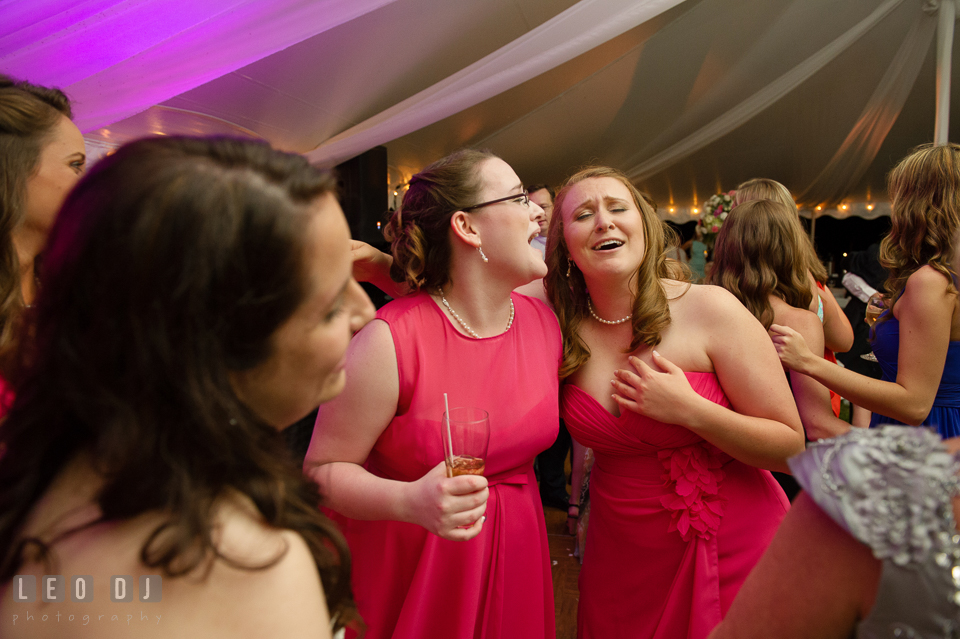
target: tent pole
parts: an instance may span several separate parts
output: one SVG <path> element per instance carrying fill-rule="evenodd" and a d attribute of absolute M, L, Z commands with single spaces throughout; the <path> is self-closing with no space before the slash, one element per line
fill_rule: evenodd
<path fill-rule="evenodd" d="M 956 17 L 956 6 L 954 0 L 941 0 L 939 8 L 937 39 L 937 79 L 936 83 L 937 99 L 934 140 L 936 145 L 946 145 L 948 141 L 949 122 L 951 69 L 954 29 Z"/>

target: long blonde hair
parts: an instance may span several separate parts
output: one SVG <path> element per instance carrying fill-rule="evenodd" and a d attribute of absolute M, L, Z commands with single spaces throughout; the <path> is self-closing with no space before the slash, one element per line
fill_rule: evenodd
<path fill-rule="evenodd" d="M 784 185 L 774 180 L 766 178 L 755 178 L 746 181 L 738 186 L 734 197 L 733 208 L 749 200 L 769 200 L 781 203 L 798 216 L 798 206 L 789 191 Z M 828 277 L 826 269 L 820 260 L 809 237 L 803 232 L 802 242 L 803 246 L 802 256 L 806 263 L 806 267 L 818 282 L 825 284 Z"/>
<path fill-rule="evenodd" d="M 891 309 L 902 294 L 909 276 L 924 265 L 929 265 L 949 279 L 951 292 L 956 293 L 955 279 L 956 274 L 952 259 L 960 221 L 960 145 L 952 144 L 937 146 L 928 144 L 918 147 L 902 160 L 888 175 L 888 189 L 892 207 L 890 232 L 880 243 L 880 262 L 890 272 L 885 286 L 891 301 L 889 305 Z"/>
<path fill-rule="evenodd" d="M 578 183 L 592 178 L 611 178 L 625 184 L 641 214 L 646 250 L 637 271 L 632 311 L 633 336 L 626 352 L 632 352 L 644 344 L 652 347 L 660 343 L 661 333 L 671 322 L 670 311 L 660 278 L 677 279 L 677 271 L 671 267 L 664 253 L 668 240 L 675 243 L 675 233 L 660 220 L 648 202 L 624 174 L 610 167 L 588 167 L 570 177 L 559 191 L 554 203 L 554 214 L 549 225 L 546 253 L 548 273 L 545 279 L 547 293 L 557 314 L 563 335 L 564 349 L 560 377 L 565 378 L 580 368 L 590 358 L 590 351 L 580 336 L 579 328 L 588 315 L 588 293 L 583 276 L 572 259 L 564 238 L 563 223 L 564 210 L 571 188 Z"/>

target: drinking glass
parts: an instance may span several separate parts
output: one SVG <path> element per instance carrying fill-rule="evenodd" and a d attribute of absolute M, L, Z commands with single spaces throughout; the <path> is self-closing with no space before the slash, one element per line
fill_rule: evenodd
<path fill-rule="evenodd" d="M 880 293 L 875 293 L 868 298 L 864 321 L 872 328 L 885 308 L 885 301 L 883 297 Z M 873 362 L 878 361 L 872 350 L 871 352 L 861 355 L 862 359 Z"/>
<path fill-rule="evenodd" d="M 482 409 L 467 407 L 457 407 L 449 409 L 449 423 L 446 411 L 443 415 L 441 426 L 442 441 L 448 477 L 468 474 L 483 475 L 489 442 L 490 430 L 488 413 Z"/>
<path fill-rule="evenodd" d="M 885 308 L 885 302 L 883 296 L 879 293 L 874 293 L 868 300 L 865 315 L 865 322 L 872 328 Z"/>

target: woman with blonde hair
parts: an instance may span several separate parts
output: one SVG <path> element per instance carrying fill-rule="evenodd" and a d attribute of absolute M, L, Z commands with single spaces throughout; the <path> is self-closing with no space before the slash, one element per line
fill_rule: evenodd
<path fill-rule="evenodd" d="M 786 459 L 803 450 L 802 426 L 780 366 L 762 325 L 726 290 L 676 280 L 664 252 L 668 232 L 629 180 L 615 169 L 594 166 L 572 176 L 558 194 L 549 232 L 547 289 L 564 334 L 562 412 L 572 435 L 596 452 L 590 487 L 592 510 L 580 583 L 578 637 L 704 638 L 721 619 L 740 586 L 768 543 L 790 505 L 767 469 L 786 470 Z"/>
<path fill-rule="evenodd" d="M 881 381 L 830 365 L 810 352 L 801 335 L 789 328 L 772 325 L 773 339 L 784 365 L 814 379 L 874 413 L 872 425 L 890 423 L 934 426 L 943 437 L 960 436 L 960 306 L 956 287 L 960 221 L 960 145 L 950 144 L 941 146 L 925 145 L 917 148 L 891 171 L 887 181 L 892 208 L 890 232 L 881 244 L 880 260 L 890 274 L 886 284 L 887 308 L 874 327 L 874 352 L 884 372 Z"/>
<path fill-rule="evenodd" d="M 800 333 L 817 353 L 823 342 L 823 327 L 816 315 L 809 311 L 811 294 L 808 284 L 808 272 L 804 261 L 805 235 L 794 211 L 783 204 L 772 200 L 750 200 L 734 208 L 730 213 L 717 238 L 710 282 L 732 292 L 767 330 L 774 323 L 792 328 Z M 828 390 L 813 379 L 795 372 L 788 376 L 808 440 L 814 441 L 847 432 L 849 425 L 832 414 Z"/>
<path fill-rule="evenodd" d="M 322 486 L 324 502 L 341 524 L 355 557 L 353 574 L 358 607 L 368 625 L 370 639 L 440 637 L 453 639 L 550 638 L 555 636 L 553 591 L 544 518 L 533 469 L 533 458 L 556 439 L 559 419 L 557 400 L 561 339 L 556 319 L 543 302 L 513 292 L 518 287 L 543 277 L 547 270 L 539 250 L 529 244 L 539 233 L 537 218 L 542 214 L 508 164 L 489 152 L 463 150 L 433 163 L 414 176 L 401 205 L 391 218 L 394 279 L 405 281 L 415 293 L 388 303 L 354 341 L 346 359 L 347 387 L 339 399 L 321 408 L 303 469 Z M 476 407 L 489 413 L 490 437 L 483 475 L 446 476 L 440 439 L 446 393 L 450 407 Z"/>

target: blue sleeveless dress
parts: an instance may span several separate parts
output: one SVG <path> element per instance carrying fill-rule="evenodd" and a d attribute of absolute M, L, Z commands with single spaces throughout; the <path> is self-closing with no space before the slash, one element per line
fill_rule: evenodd
<path fill-rule="evenodd" d="M 946 438 L 960 436 L 960 341 L 952 341 L 949 345 L 942 377 L 932 409 L 923 424 L 935 428 L 942 438 Z M 899 321 L 895 318 L 876 323 L 876 332 L 873 344 L 873 351 L 883 372 L 882 379 L 886 381 L 895 382 L 897 377 L 899 342 Z M 874 412 L 871 422 L 871 427 L 886 424 L 904 424 L 901 422 Z"/>

